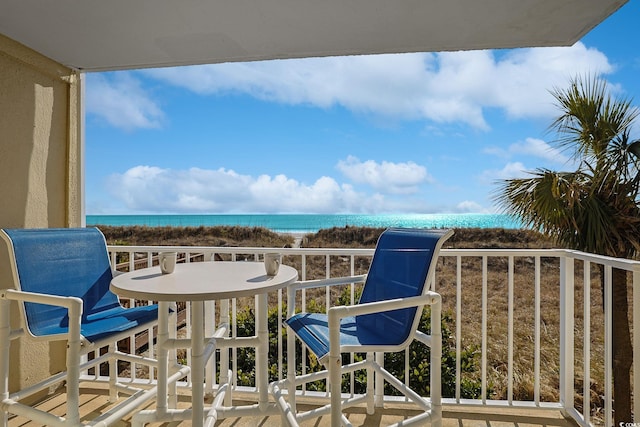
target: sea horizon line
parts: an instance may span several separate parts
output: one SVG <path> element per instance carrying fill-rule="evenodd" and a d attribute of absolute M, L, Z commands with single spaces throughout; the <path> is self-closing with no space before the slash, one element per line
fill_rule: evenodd
<path fill-rule="evenodd" d="M 148 226 L 152 227 L 169 226 L 185 227 L 210 226 L 232 226 L 263 227 L 276 232 L 293 233 L 301 233 L 316 232 L 322 229 L 351 226 L 381 228 L 391 227 L 440 228 L 522 228 L 521 224 L 507 214 L 473 213 L 427 214 L 307 214 L 248 214 L 112 214 L 86 215 L 86 225 L 123 226 Z"/>

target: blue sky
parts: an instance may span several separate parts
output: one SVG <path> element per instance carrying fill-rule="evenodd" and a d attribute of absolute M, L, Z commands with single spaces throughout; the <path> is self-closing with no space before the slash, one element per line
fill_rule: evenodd
<path fill-rule="evenodd" d="M 86 78 L 86 213 L 93 214 L 200 213 L 443 213 L 495 212 L 492 200 L 497 180 L 524 176 L 525 171 L 543 167 L 561 171 L 574 168 L 568 153 L 555 150 L 547 128 L 557 114 L 549 90 L 566 87 L 573 76 L 598 75 L 609 82 L 614 93 L 640 101 L 640 52 L 636 24 L 640 11 L 638 0 L 631 1 L 572 47 L 322 58 L 226 64 L 89 74 Z"/>

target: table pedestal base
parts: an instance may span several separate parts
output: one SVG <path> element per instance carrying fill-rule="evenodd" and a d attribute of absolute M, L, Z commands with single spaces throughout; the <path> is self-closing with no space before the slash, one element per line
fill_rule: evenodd
<path fill-rule="evenodd" d="M 233 417 L 278 415 L 279 410 L 275 403 L 268 403 L 268 337 L 267 298 L 266 294 L 257 294 L 256 299 L 256 337 L 226 338 L 228 327 L 220 328 L 210 339 L 205 338 L 204 321 L 204 301 L 195 301 L 191 303 L 191 337 L 189 341 L 191 356 L 191 367 L 183 367 L 177 372 L 168 377 L 168 351 L 184 344 L 185 340 L 177 340 L 169 338 L 168 327 L 168 318 L 159 318 L 158 327 L 158 374 L 157 409 L 141 411 L 132 417 L 132 427 L 143 427 L 146 423 L 180 421 L 192 419 L 192 427 L 212 427 L 218 419 Z M 204 388 L 205 366 L 208 360 L 214 355 L 217 348 L 224 349 L 228 355 L 228 349 L 234 347 L 256 347 L 256 383 L 258 391 L 258 403 L 253 405 L 231 406 L 231 371 L 221 374 L 221 384 L 217 390 L 211 407 L 204 406 Z M 192 395 L 191 408 L 185 409 L 169 408 L 169 383 L 175 387 L 175 382 L 191 372 L 191 383 Z M 169 312 L 169 303 L 160 301 L 160 312 Z M 228 356 L 221 357 L 221 368 L 228 365 Z M 221 313 L 221 322 L 228 321 L 228 315 Z M 222 311 L 228 312 L 228 304 L 222 304 Z"/>

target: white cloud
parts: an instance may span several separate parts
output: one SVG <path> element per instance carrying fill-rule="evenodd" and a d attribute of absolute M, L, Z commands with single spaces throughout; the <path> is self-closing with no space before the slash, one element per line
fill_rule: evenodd
<path fill-rule="evenodd" d="M 433 178 L 428 174 L 426 168 L 411 161 L 404 163 L 395 163 L 384 161 L 380 163 L 373 160 L 361 161 L 357 158 L 353 156 L 348 156 L 346 160 L 340 160 L 336 167 L 342 174 L 355 183 L 365 184 L 370 186 L 377 191 L 386 194 L 408 194 L 417 193 L 419 185 L 427 182 L 433 182 Z"/>
<path fill-rule="evenodd" d="M 554 116 L 553 99 L 549 93 L 554 87 L 565 87 L 571 77 L 588 73 L 595 75 L 611 73 L 614 69 L 604 54 L 579 42 L 571 47 L 535 48 L 500 51 L 478 51 L 376 55 L 264 61 L 245 63 L 231 63 L 145 70 L 140 72 L 116 72 L 87 75 L 87 112 L 103 119 L 113 126 L 126 129 L 159 127 L 163 118 L 162 110 L 142 86 L 144 75 L 205 96 L 228 93 L 243 93 L 262 100 L 293 105 L 311 105 L 323 108 L 339 105 L 356 112 L 394 119 L 426 120 L 436 123 L 462 123 L 483 130 L 490 129 L 485 117 L 486 109 L 502 109 L 507 116 L 517 118 Z"/>
<path fill-rule="evenodd" d="M 465 200 L 465 201 L 458 203 L 456 207 L 455 212 L 460 213 L 485 213 L 488 211 L 479 204 L 479 203 L 472 201 Z"/>
<path fill-rule="evenodd" d="M 285 213 L 305 213 L 368 212 L 373 213 L 384 212 L 387 207 L 387 201 L 383 195 L 357 192 L 349 184 L 340 184 L 330 177 L 321 177 L 312 184 L 308 185 L 282 175 L 273 177 L 266 175 L 255 177 L 240 174 L 227 169 L 209 170 L 194 168 L 183 170 L 164 169 L 151 166 L 136 166 L 121 174 L 114 174 L 109 179 L 108 188 L 114 189 L 112 197 L 121 202 L 128 211 L 138 212 L 213 213 L 238 212 Z M 397 209 L 394 201 L 389 201 L 388 206 Z"/>
<path fill-rule="evenodd" d="M 514 154 L 520 154 L 529 155 L 547 160 L 556 163 L 566 163 L 569 159 L 562 151 L 549 145 L 549 144 L 542 140 L 534 138 L 526 138 L 525 141 L 515 143 L 509 147 L 509 151 Z"/>
<path fill-rule="evenodd" d="M 481 173 L 480 178 L 482 182 L 490 184 L 494 184 L 498 180 L 502 180 L 518 178 L 523 178 L 529 176 L 527 172 L 530 169 L 526 167 L 520 162 L 508 162 L 502 169 L 498 170 L 486 170 Z"/>
<path fill-rule="evenodd" d="M 98 74 L 88 74 L 86 84 L 86 113 L 95 116 L 115 127 L 127 130 L 138 128 L 159 128 L 164 115 L 159 106 L 141 86 L 141 82 L 127 72 Z"/>
<path fill-rule="evenodd" d="M 614 71 L 613 67 L 603 53 L 593 48 L 587 48 L 583 43 L 579 42 L 571 47 L 561 47 L 539 48 L 509 50 L 503 59 L 498 61 L 492 71 L 493 75 L 487 82 L 492 86 L 493 105 L 500 108 L 504 108 L 510 117 L 549 117 L 557 113 L 551 106 L 554 101 L 549 92 L 556 87 L 567 87 L 569 80 L 577 75 L 589 74 L 594 75 L 608 74 Z"/>
<path fill-rule="evenodd" d="M 565 164 L 571 159 L 560 150 L 551 146 L 544 141 L 536 138 L 527 138 L 523 141 L 520 141 L 510 145 L 506 150 L 495 146 L 485 148 L 482 152 L 504 158 L 511 158 L 518 155 L 523 155 L 536 157 L 554 163 Z"/>
<path fill-rule="evenodd" d="M 570 47 L 517 49 L 503 52 L 479 51 L 337 57 L 222 64 L 149 70 L 144 74 L 203 95 L 226 93 L 244 93 L 262 100 L 295 105 L 308 104 L 324 108 L 335 105 L 340 105 L 353 111 L 400 119 L 417 119 L 443 123 L 464 123 L 479 129 L 489 129 L 484 114 L 487 108 L 503 109 L 509 117 L 551 117 L 555 112 L 549 91 L 555 87 L 566 87 L 570 78 L 580 74 L 605 74 L 614 71 L 605 55 L 579 42 Z"/>

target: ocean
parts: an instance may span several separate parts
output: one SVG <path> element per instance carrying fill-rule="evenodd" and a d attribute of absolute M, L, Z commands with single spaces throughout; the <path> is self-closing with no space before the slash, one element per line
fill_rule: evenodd
<path fill-rule="evenodd" d="M 232 226 L 263 227 L 279 233 L 311 233 L 326 228 L 352 226 L 379 227 L 455 228 L 508 228 L 513 229 L 522 228 L 521 224 L 509 216 L 500 214 L 407 214 L 385 215 L 331 214 L 214 214 L 210 215 L 191 214 L 187 215 L 86 215 L 86 222 L 88 226 L 99 225 L 122 226 L 175 226 L 188 227 L 225 225 Z"/>

